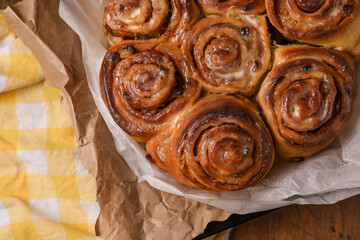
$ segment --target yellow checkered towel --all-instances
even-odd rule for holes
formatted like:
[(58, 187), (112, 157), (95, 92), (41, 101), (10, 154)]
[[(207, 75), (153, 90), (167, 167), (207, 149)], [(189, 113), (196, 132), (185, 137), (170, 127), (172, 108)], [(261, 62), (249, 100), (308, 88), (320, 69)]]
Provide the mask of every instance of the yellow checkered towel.
[(69, 116), (59, 100), (60, 90), (42, 85), (44, 78), (40, 65), (31, 53), (6, 24), (0, 13), (0, 239), (95, 239), (94, 225), (99, 212), (99, 208), (96, 199), (95, 181), (82, 165), (77, 155), (75, 135)]

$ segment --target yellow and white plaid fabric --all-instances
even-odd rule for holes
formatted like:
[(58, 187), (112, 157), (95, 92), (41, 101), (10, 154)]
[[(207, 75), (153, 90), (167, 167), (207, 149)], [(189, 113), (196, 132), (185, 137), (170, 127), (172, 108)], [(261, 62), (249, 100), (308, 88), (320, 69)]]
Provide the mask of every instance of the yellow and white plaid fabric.
[(44, 86), (43, 82), (44, 78), (39, 64), (31, 53), (24, 45), (11, 31), (4, 21), (0, 12), (0, 240), (19, 239), (95, 239), (94, 225), (99, 213), (99, 208), (96, 199), (95, 181), (82, 165), (77, 155), (76, 144), (73, 127), (65, 107), (61, 105), (59, 98), (60, 90)]
[[(76, 149), (76, 141), (73, 127), (65, 107), (61, 105), (59, 98), (60, 90), (49, 87), (44, 87), (44, 78), (42, 69), (30, 50), (18, 39), (5, 22), (0, 12), (0, 240), (26, 240), (49, 239), (54, 240), (61, 239), (95, 239), (95, 223), (99, 213), (99, 207), (96, 201), (96, 194), (95, 181), (82, 165), (78, 157)], [(209, 240), (222, 240), (226, 238), (228, 232), (223, 232), (205, 239)]]

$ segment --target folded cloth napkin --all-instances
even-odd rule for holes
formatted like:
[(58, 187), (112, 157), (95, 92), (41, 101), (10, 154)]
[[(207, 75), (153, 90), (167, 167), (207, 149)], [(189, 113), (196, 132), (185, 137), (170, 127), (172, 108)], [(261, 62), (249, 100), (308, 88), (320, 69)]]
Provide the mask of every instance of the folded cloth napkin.
[(99, 213), (99, 208), (96, 202), (96, 195), (95, 180), (82, 165), (77, 154), (74, 132), (69, 115), (59, 99), (60, 90), (44, 86), (43, 82), (44, 78), (41, 68), (29, 49), (18, 39), (7, 25), (0, 12), (0, 239), (95, 239), (95, 222)]

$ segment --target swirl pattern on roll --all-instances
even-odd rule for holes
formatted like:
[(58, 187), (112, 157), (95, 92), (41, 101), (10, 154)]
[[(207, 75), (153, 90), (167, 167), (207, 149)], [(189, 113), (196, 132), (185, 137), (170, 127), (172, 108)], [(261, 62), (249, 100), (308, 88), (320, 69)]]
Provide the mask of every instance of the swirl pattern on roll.
[(238, 18), (214, 16), (210, 16), (198, 22), (186, 38), (182, 48), (187, 57), (196, 68), (199, 81), (208, 91), (216, 93), (240, 93), (247, 96), (253, 95), (258, 88), (259, 82), (261, 78), (268, 68), (270, 63), (270, 41), (268, 35), (265, 17), (251, 16), (239, 16)]
[(170, 172), (176, 177), (178, 181), (188, 186), (203, 189), (219, 191), (244, 189), (256, 183), (265, 176), (271, 167), (273, 162), (274, 156), (273, 146), (271, 136), (260, 116), (251, 103), (244, 99), (244, 100), (232, 96), (216, 95), (212, 95), (204, 98), (195, 104), (191, 111), (178, 121), (169, 143), (168, 153), (168, 167)]
[(221, 1), (217, 0), (197, 0), (197, 1), (205, 13), (210, 14), (223, 14), (231, 12), (229, 13), (248, 14), (259, 14), (264, 13), (265, 9), (265, 0), (225, 0)]
[(360, 57), (360, 0), (273, 0), (266, 0), (266, 9), (271, 22), (286, 38), (329, 47), (333, 47), (347, 52), (356, 57)]
[(193, 80), (188, 72), (191, 71), (190, 67), (183, 58), (183, 56), (178, 48), (168, 43), (156, 44), (145, 41), (126, 41), (121, 44), (115, 45), (107, 51), (100, 72), (100, 76), (102, 95), (113, 118), (119, 126), (138, 141), (145, 142), (165, 128), (170, 125), (174, 118), (180, 113), (191, 106), (194, 101), (198, 98), (200, 91), (198, 84)]
[(185, 32), (191, 28), (200, 17), (200, 12), (196, 4), (193, 0), (110, 0), (105, 10), (104, 18), (105, 30), (109, 40), (112, 44), (121, 42), (123, 40), (148, 39), (156, 39), (160, 40), (166, 38), (170, 38), (170, 41), (178, 45), (179, 45)]
[(147, 156), (148, 160), (156, 164), (159, 168), (164, 170), (168, 170), (168, 159), (167, 150), (170, 139), (170, 137), (174, 129), (174, 125), (170, 126), (154, 137), (149, 140), (146, 144), (146, 149), (149, 154)]
[(343, 53), (323, 48), (296, 45), (277, 48), (275, 54), (274, 66), (264, 81), (259, 92), (258, 99), (276, 143), (276, 151), (280, 158), (289, 159), (309, 156), (321, 150), (331, 143), (335, 137), (348, 121), (352, 112), (353, 104), (357, 94), (357, 84), (353, 61), (349, 56)]

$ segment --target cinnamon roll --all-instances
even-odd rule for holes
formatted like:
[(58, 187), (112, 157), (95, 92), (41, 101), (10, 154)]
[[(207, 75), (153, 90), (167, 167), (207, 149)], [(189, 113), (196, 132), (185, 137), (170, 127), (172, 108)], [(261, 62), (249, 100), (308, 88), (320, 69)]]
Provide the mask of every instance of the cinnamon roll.
[(194, 101), (198, 98), (200, 91), (198, 84), (190, 75), (191, 68), (184, 59), (182, 54), (178, 48), (168, 43), (157, 44), (145, 41), (124, 41), (122, 44), (115, 45), (108, 50), (104, 58), (100, 72), (100, 81), (103, 98), (114, 120), (121, 128), (138, 141), (145, 142), (157, 134), (163, 129), (167, 128), (178, 114), (190, 107)]
[(146, 149), (149, 154), (146, 156), (149, 161), (155, 164), (156, 164), (159, 168), (164, 170), (168, 170), (168, 161), (167, 150), (170, 138), (171, 135), (174, 129), (174, 125), (170, 126), (154, 137), (149, 140), (146, 144)]
[(329, 47), (348, 52), (356, 58), (360, 58), (360, 0), (271, 0), (266, 0), (266, 7), (269, 19), (274, 26), (287, 38), (313, 44)]
[(195, 104), (191, 111), (178, 120), (173, 134), (170, 139), (167, 153), (168, 159), (168, 168), (178, 181), (188, 186), (203, 189), (218, 191), (243, 189), (253, 185), (265, 176), (271, 167), (273, 162), (274, 156), (273, 146), (271, 136), (253, 104), (246, 100), (239, 99), (232, 96), (214, 95), (203, 98)]
[(196, 68), (199, 82), (210, 92), (219, 93), (232, 93), (237, 92), (247, 96), (253, 95), (257, 91), (260, 79), (269, 67), (270, 61), (270, 42), (267, 30), (266, 20), (264, 16), (239, 16), (238, 18), (230, 17), (210, 16), (199, 21), (185, 39), (182, 49), (187, 57)]
[(347, 123), (351, 115), (354, 101), (357, 95), (357, 82), (352, 59), (347, 54), (333, 50), (306, 46), (295, 45), (293, 46), (280, 47), (275, 50), (274, 66), (264, 81), (257, 97), (276, 144), (275, 149), (280, 159), (291, 159), (309, 156), (321, 150), (330, 144), (338, 133)]
[(260, 14), (265, 12), (265, 0), (225, 0), (221, 1), (217, 0), (197, 0), (197, 1), (201, 7), (204, 13), (209, 14), (224, 14), (228, 13), (249, 14)]
[(155, 39), (159, 40), (168, 38), (173, 43), (179, 45), (185, 32), (189, 30), (196, 22), (200, 17), (200, 12), (196, 4), (193, 0), (110, 0), (106, 8), (105, 7), (104, 17), (105, 31), (111, 44), (120, 42), (123, 40), (146, 39)]

